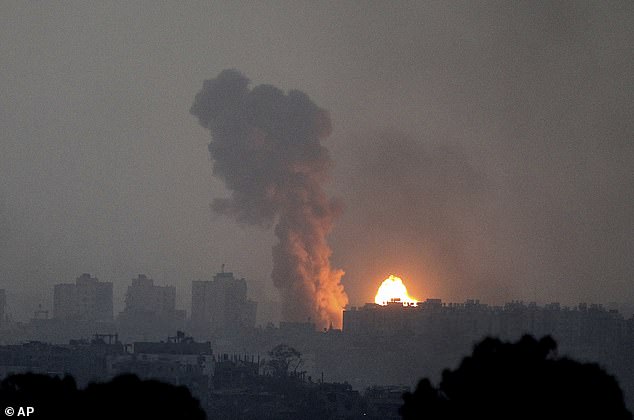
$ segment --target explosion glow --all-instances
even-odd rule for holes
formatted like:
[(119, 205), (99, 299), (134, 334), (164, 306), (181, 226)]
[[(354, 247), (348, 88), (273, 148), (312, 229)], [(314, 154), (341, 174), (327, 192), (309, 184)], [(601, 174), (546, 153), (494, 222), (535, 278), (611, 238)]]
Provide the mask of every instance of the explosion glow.
[(401, 278), (391, 275), (386, 279), (384, 280), (379, 288), (375, 297), (375, 303), (381, 305), (387, 305), (388, 302), (402, 302), (403, 305), (410, 304), (417, 304), (417, 300), (408, 295), (407, 290)]

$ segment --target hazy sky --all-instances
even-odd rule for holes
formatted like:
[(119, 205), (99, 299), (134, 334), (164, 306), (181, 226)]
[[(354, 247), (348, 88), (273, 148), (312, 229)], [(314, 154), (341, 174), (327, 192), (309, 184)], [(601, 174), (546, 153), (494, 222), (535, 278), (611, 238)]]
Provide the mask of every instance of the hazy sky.
[(584, 2), (548, 3), (532, 2), (191, 2), (46, 2), (20, 0), (0, 2), (0, 285), (12, 295), (38, 295), (48, 307), (53, 283), (72, 281), (84, 271), (115, 284), (115, 308), (119, 308), (130, 279), (140, 272), (179, 288), (179, 302), (188, 309), (191, 280), (209, 278), (222, 265), (246, 278), (270, 282), (272, 231), (237, 225), (233, 220), (211, 213), (210, 202), (228, 195), (221, 182), (213, 178), (208, 150), (209, 134), (188, 111), (203, 82), (228, 68), (236, 68), (256, 84), (270, 83), (286, 90), (299, 89), (332, 115), (333, 134), (325, 141), (335, 165), (327, 191), (346, 205), (330, 236), (334, 265), (346, 271), (343, 282), (352, 303), (371, 301), (380, 281), (390, 273), (400, 275), (416, 297), (458, 301), (472, 297), (496, 304), (508, 300), (620, 302), (634, 300), (634, 2)]

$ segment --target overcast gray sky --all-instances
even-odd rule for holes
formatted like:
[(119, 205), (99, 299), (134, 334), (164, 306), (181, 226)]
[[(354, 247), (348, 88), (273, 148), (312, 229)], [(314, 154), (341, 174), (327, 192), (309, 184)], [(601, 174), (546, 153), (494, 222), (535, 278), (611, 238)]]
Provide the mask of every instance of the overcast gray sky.
[(270, 282), (272, 231), (242, 226), (209, 210), (212, 199), (228, 196), (221, 182), (213, 178), (207, 147), (209, 135), (188, 112), (204, 80), (216, 77), (225, 68), (236, 68), (253, 82), (304, 91), (317, 105), (330, 111), (334, 133), (325, 141), (335, 165), (327, 191), (346, 205), (330, 236), (334, 265), (347, 271), (342, 281), (353, 304), (371, 301), (380, 281), (390, 273), (400, 275), (417, 298), (439, 297), (452, 302), (474, 297), (493, 304), (513, 299), (571, 302), (634, 301), (634, 97), (634, 4), (630, 2), (251, 2), (65, 2), (3, 1), (0, 8), (0, 283), (12, 294), (48, 296), (54, 283), (71, 281), (84, 271), (114, 283), (117, 309), (131, 277), (144, 272), (160, 283), (178, 286), (180, 304), (188, 306), (191, 280), (211, 277), (226, 262), (227, 268), (250, 279)]

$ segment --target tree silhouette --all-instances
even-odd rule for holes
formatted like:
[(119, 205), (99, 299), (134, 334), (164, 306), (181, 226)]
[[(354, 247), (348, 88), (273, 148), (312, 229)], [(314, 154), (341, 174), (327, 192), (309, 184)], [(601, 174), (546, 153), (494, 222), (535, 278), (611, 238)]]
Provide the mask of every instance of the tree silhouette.
[(180, 419), (203, 420), (207, 417), (199, 403), (185, 386), (177, 386), (155, 380), (142, 380), (131, 374), (125, 374), (117, 377), (109, 382), (91, 384), (83, 391), (84, 395), (82, 399), (86, 409), (92, 415), (85, 417), (98, 420), (115, 419)]
[(73, 411), (79, 404), (79, 392), (73, 378), (69, 376), (63, 378), (31, 373), (9, 375), (0, 382), (0, 409), (4, 410), (7, 406), (16, 409), (16, 417), (18, 407), (34, 407), (35, 411), (28, 417), (33, 418), (56, 418), (75, 419), (79, 418)]
[(279, 344), (270, 351), (268, 352), (271, 359), (267, 361), (267, 367), (274, 376), (279, 377), (284, 377), (288, 375), (292, 372), (293, 374), (297, 373), (297, 370), (301, 365), (303, 361), (300, 352), (294, 348), (285, 344)]
[(444, 371), (438, 388), (433, 387), (429, 379), (422, 379), (414, 392), (403, 394), (404, 403), (400, 410), (403, 419), (462, 419), (469, 418), (506, 419), (606, 419), (623, 420), (632, 418), (624, 403), (622, 393), (615, 378), (604, 371), (596, 364), (579, 362), (556, 356), (556, 342), (549, 336), (537, 340), (530, 336), (525, 336), (515, 343), (503, 342), (497, 339), (487, 338), (475, 346), (471, 356), (465, 357), (457, 369)]

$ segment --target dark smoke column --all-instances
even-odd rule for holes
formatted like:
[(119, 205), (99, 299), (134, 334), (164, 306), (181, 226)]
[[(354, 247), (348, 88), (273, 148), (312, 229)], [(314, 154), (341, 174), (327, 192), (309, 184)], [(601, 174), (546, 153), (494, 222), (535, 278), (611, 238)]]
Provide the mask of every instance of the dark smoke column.
[(202, 89), (196, 96), (190, 111), (212, 135), (209, 151), (214, 160), (213, 174), (222, 180), (231, 192), (230, 199), (214, 199), (213, 207), (216, 212), (230, 216), (242, 223), (267, 227), (275, 224), (275, 233), (279, 241), (273, 249), (273, 282), (281, 292), (283, 300), (283, 318), (289, 321), (305, 321), (309, 318), (322, 327), (332, 322), (335, 327), (341, 326), (342, 308), (349, 302), (340, 282), (344, 272), (330, 266), (331, 249), (325, 240), (341, 207), (326, 196), (321, 186), (327, 178), (331, 161), (327, 150), (319, 141), (330, 134), (331, 124), (327, 112), (315, 105), (303, 92), (292, 90), (286, 94), (274, 86), (262, 85), (249, 89), (249, 79), (236, 70), (224, 70), (214, 79), (205, 81)]

